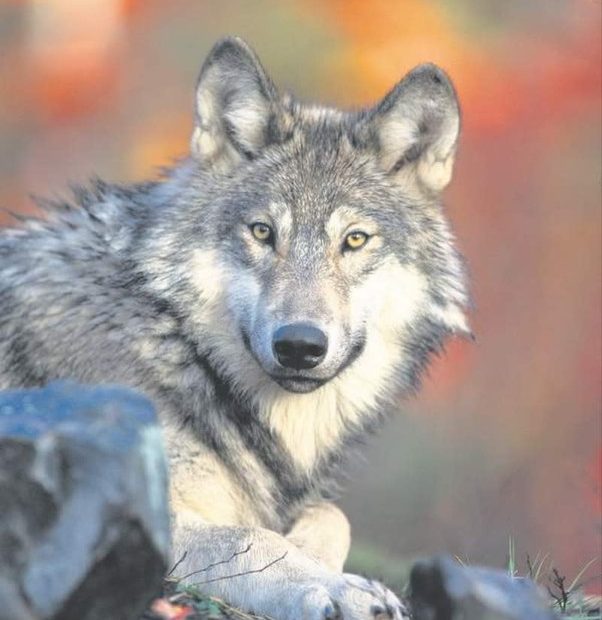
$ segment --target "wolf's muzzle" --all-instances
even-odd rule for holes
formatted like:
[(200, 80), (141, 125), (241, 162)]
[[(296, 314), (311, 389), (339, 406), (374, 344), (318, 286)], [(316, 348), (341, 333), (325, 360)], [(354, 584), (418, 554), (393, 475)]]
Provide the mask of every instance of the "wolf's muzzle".
[(305, 323), (295, 323), (280, 327), (274, 334), (272, 345), (277, 360), (282, 366), (298, 370), (314, 368), (323, 360), (326, 354), (328, 341), (326, 334), (312, 325)]

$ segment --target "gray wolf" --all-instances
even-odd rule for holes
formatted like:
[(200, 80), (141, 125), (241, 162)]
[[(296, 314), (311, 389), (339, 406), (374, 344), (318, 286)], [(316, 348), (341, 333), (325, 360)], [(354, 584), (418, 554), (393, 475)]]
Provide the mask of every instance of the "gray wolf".
[(0, 237), (0, 387), (36, 386), (58, 378), (131, 385), (152, 398), (159, 410), (170, 457), (174, 559), (184, 557), (177, 570), (180, 575), (206, 570), (188, 578), (235, 605), (279, 620), (401, 618), (402, 608), (396, 596), (378, 583), (341, 572), (350, 544), (349, 524), (335, 504), (339, 474), (354, 445), (377, 427), (403, 396), (417, 389), (423, 368), (451, 334), (468, 334), (466, 276), (439, 199), (450, 179), (460, 126), (459, 109), (453, 85), (442, 70), (427, 63), (408, 73), (376, 106), (349, 112), (299, 102), (279, 93), (248, 44), (234, 37), (216, 43), (202, 67), (196, 91), (190, 154), (156, 181), (122, 187), (97, 180), (88, 189), (76, 189), (73, 204), (44, 203), (49, 215), (3, 232)]

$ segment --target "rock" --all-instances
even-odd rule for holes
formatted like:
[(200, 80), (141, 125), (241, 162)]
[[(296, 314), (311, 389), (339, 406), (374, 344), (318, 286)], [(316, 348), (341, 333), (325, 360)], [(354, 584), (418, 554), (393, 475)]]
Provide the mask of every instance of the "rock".
[(169, 519), (167, 489), (167, 467), (160, 434), (153, 408), (149, 401), (129, 390), (117, 387), (88, 387), (62, 381), (39, 389), (0, 392), (0, 620), (124, 620), (137, 617), (160, 590), (169, 555)]
[(549, 603), (536, 584), (529, 579), (512, 577), (503, 571), (489, 568), (463, 566), (451, 558), (443, 556), (417, 562), (412, 569), (410, 579), (410, 596), (413, 620), (554, 620), (558, 617), (550, 610)]

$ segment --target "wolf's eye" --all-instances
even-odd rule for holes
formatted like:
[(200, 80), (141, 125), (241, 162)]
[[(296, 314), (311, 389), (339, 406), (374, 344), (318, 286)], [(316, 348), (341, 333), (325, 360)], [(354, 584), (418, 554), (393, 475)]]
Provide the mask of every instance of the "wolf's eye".
[(357, 250), (361, 248), (365, 245), (369, 238), (368, 234), (360, 231), (355, 231), (350, 233), (346, 236), (344, 241), (343, 250)]
[(268, 225), (261, 222), (257, 222), (250, 226), (253, 236), (259, 241), (263, 243), (270, 244), (273, 242), (273, 232), (272, 228)]

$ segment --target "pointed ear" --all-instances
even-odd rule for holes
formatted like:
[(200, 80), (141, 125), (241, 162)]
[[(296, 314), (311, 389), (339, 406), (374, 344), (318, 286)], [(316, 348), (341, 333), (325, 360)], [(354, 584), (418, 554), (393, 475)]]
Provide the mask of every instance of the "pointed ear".
[(460, 112), (455, 90), (449, 78), (440, 68), (431, 64), (423, 64), (412, 70), (382, 101), (373, 111), (369, 122), (376, 135), (379, 157), (384, 168), (401, 181), (417, 183), (431, 193), (439, 193), (451, 180), (453, 165), (460, 127)]
[(240, 38), (224, 38), (215, 45), (204, 62), (197, 85), (195, 103), (195, 125), (191, 141), (191, 151), (194, 157), (206, 164), (222, 170), (227, 170), (244, 158), (252, 158), (267, 144), (270, 122), (278, 105), (277, 92), (252, 49)]

